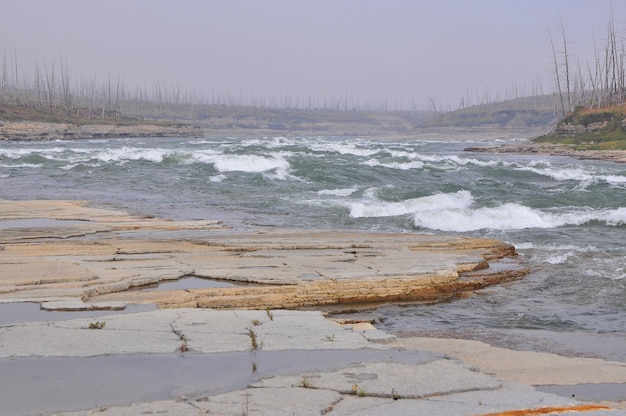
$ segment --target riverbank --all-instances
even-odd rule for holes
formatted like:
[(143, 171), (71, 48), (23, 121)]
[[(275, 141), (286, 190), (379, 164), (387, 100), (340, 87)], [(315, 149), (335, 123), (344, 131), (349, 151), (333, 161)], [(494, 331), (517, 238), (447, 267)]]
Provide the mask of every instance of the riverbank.
[[(139, 217), (69, 201), (2, 201), (0, 208), (0, 307), (2, 319), (0, 326), (0, 392), (5, 414), (59, 413), (119, 415), (146, 412), (197, 415), (208, 412), (237, 415), (316, 414), (486, 414), (525, 409), (544, 414), (548, 411), (617, 415), (626, 413), (602, 407), (623, 408), (622, 395), (600, 395), (578, 401), (565, 393), (556, 394), (531, 387), (540, 385), (581, 387), (581, 383), (620, 387), (626, 384), (625, 364), (600, 360), (561, 358), (548, 354), (514, 352), (468, 341), (398, 338), (377, 330), (367, 321), (330, 320), (316, 310), (285, 310), (304, 306), (314, 309), (323, 303), (354, 309), (366, 302), (421, 299), (430, 301), (471, 295), (483, 286), (521, 277), (526, 271), (517, 263), (513, 246), (494, 240), (432, 235), (309, 231), (237, 232), (216, 221), (172, 221)], [(162, 291), (156, 285), (165, 283), (179, 285)], [(527, 368), (521, 379), (516, 362)], [(199, 282), (222, 286), (196, 287)]]
[(549, 155), (550, 156), (566, 156), (585, 160), (597, 160), (610, 161), (618, 163), (626, 163), (626, 150), (579, 150), (574, 145), (551, 143), (538, 143), (525, 141), (516, 143), (493, 146), (474, 146), (463, 149), (469, 152), (479, 152), (509, 154)]
[(197, 126), (188, 124), (164, 124), (160, 123), (128, 124), (88, 124), (52, 123), (40, 122), (21, 121), (17, 122), (0, 122), (0, 140), (19, 141), (64, 140), (89, 139), (120, 138), (155, 137), (202, 137), (203, 130)]
[(175, 137), (237, 137), (256, 138), (289, 136), (312, 137), (321, 135), (328, 136), (373, 137), (389, 140), (424, 140), (435, 141), (458, 140), (512, 140), (527, 139), (543, 132), (542, 128), (498, 128), (498, 126), (465, 128), (453, 127), (415, 127), (407, 120), (402, 121), (400, 116), (384, 115), (371, 116), (364, 122), (355, 115), (346, 114), (345, 118), (328, 120), (320, 119), (313, 122), (289, 123), (282, 125), (267, 123), (258, 127), (243, 123), (237, 123), (231, 114), (223, 114), (198, 123), (166, 121), (155, 122), (147, 121), (122, 122), (118, 124), (107, 122), (78, 124), (65, 122), (61, 123), (33, 121), (0, 121), (0, 141), (31, 141), (82, 140), (114, 138)]

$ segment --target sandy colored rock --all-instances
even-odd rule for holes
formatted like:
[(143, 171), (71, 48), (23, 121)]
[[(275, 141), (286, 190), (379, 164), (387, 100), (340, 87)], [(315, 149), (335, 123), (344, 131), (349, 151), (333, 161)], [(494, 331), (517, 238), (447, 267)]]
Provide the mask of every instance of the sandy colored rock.
[[(228, 309), (273, 309), (410, 300), (437, 300), (449, 298), (524, 275), (527, 271), (512, 261), (498, 263), (498, 267), (489, 267), (495, 260), (515, 257), (514, 246), (496, 240), (414, 234), (396, 234), (314, 230), (281, 230), (241, 233), (226, 230), (216, 221), (167, 221), (151, 218), (139, 218), (118, 212), (88, 207), (84, 202), (56, 201), (0, 201), (0, 225), (5, 225), (0, 234), (0, 267), (0, 301), (74, 298), (98, 302), (155, 303), (163, 308), (194, 307)], [(231, 282), (237, 285), (223, 288), (196, 288), (167, 291), (127, 291), (189, 276)]]
[(502, 379), (533, 385), (571, 385), (585, 383), (626, 383), (626, 363), (609, 361), (591, 358), (568, 358), (554, 354), (531, 351), (518, 351), (494, 347), (479, 341), (436, 338), (402, 338), (398, 341), (407, 348), (440, 352), (456, 358), (485, 372), (493, 374)]

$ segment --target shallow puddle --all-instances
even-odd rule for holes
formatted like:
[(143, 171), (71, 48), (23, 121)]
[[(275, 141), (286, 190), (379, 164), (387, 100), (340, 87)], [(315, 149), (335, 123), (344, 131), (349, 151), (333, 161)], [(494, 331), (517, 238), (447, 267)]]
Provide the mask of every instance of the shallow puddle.
[(626, 383), (599, 383), (595, 384), (558, 385), (548, 385), (534, 387), (539, 391), (556, 394), (563, 397), (574, 398), (577, 400), (598, 402), (603, 401), (615, 402), (626, 401)]
[[(407, 363), (424, 363), (440, 356), (426, 352), (389, 350), (289, 350), (285, 351), (260, 351), (253, 355), (249, 352), (239, 352), (208, 354), (148, 354), (104, 356), (84, 358), (34, 358), (0, 359), (0, 401), (3, 415), (14, 415), (50, 413), (128, 404), (144, 401), (171, 400), (185, 395), (191, 401), (204, 397), (246, 388), (252, 382), (264, 377), (336, 369), (352, 363), (372, 361), (391, 361)], [(256, 372), (252, 371), (253, 362), (256, 366)]]
[(245, 283), (239, 284), (228, 281), (194, 277), (187, 277), (151, 285), (146, 285), (129, 289), (132, 290), (152, 291), (171, 290), (183, 290), (188, 289), (211, 288), (224, 288), (245, 285)]

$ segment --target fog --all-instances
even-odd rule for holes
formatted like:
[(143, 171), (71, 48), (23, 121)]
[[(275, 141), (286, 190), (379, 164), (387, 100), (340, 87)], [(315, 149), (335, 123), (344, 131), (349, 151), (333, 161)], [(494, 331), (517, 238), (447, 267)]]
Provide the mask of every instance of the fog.
[(456, 108), (461, 97), (478, 101), (485, 95), (496, 98), (552, 91), (554, 86), (552, 51), (548, 34), (551, 30), (559, 53), (562, 48), (559, 21), (563, 22), (567, 36), (570, 59), (586, 68), (586, 62), (594, 60), (594, 38), (602, 50), (612, 9), (619, 36), (623, 35), (626, 24), (626, 3), (603, 0), (531, 0), (519, 1), (485, 0), (412, 1), (324, 0), (309, 1), (275, 0), (260, 1), (160, 0), (2, 0), (0, 7), (0, 45), (4, 50), (4, 62), (17, 60), (19, 76), (30, 76), (37, 64), (65, 61), (74, 78), (119, 74), (127, 86), (161, 83), (208, 94), (212, 92), (261, 97), (289, 96), (304, 100), (308, 97), (347, 97), (357, 103), (384, 102), (405, 107), (413, 103), (423, 106), (429, 99)]

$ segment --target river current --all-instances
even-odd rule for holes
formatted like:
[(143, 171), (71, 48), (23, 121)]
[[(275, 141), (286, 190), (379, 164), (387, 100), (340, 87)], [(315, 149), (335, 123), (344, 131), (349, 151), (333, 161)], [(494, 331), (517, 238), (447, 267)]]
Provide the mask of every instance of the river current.
[(599, 161), (583, 161), (565, 157), (465, 153), (464, 147), (497, 144), (490, 140), (470, 140), (460, 137), (448, 140), (402, 140), (335, 137), (274, 137), (259, 139), (240, 138), (194, 139), (163, 138), (41, 142), (0, 142), (0, 199), (75, 199), (92, 201), (93, 205), (174, 219), (218, 219), (236, 228), (281, 227), (348, 229), (410, 233), (447, 233), (494, 238), (513, 243), (531, 273), (519, 281), (487, 289), (472, 297), (433, 305), (410, 304), (381, 306), (368, 313), (380, 321), (379, 328), (402, 335), (434, 335), (483, 339), (497, 345), (550, 350), (575, 355), (598, 356), (626, 361), (626, 243), (626, 165)]

